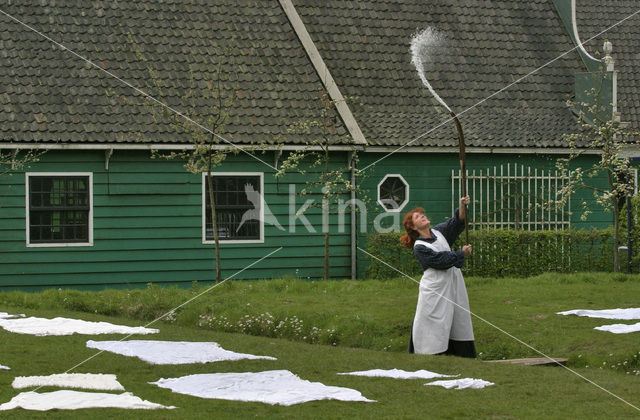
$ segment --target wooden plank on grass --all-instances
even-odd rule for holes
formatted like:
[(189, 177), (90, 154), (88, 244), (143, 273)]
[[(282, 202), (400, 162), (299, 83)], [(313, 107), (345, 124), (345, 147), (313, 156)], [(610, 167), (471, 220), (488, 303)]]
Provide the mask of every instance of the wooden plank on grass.
[(499, 363), (515, 364), (524, 365), (550, 365), (557, 366), (558, 364), (565, 365), (568, 359), (565, 358), (530, 358), (512, 359), (494, 360), (490, 360), (486, 362)]

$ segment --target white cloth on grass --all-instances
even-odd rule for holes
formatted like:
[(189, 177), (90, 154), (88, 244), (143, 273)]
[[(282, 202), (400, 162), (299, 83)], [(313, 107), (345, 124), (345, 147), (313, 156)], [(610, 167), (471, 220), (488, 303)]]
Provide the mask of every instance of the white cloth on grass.
[[(463, 277), (460, 269), (455, 266), (445, 270), (430, 268), (425, 270), (420, 282), (418, 301), (412, 329), (412, 337), (415, 353), (422, 354), (435, 354), (447, 351), (449, 344), (449, 340), (464, 341), (473, 341), (474, 337), (469, 308), (469, 301)], [(436, 241), (432, 243), (420, 240), (416, 241), (414, 245), (423, 245), (437, 252), (452, 251), (444, 235), (435, 229), (431, 231), (436, 235)]]
[(597, 318), (627, 320), (640, 319), (640, 308), (627, 308), (623, 309), (618, 308), (614, 309), (595, 310), (583, 309), (572, 310), (556, 313), (560, 315), (574, 315)]
[(617, 334), (622, 334), (636, 332), (640, 331), (640, 322), (634, 324), (613, 324), (596, 327), (594, 329), (602, 331), (606, 331), (611, 332)]
[(160, 387), (170, 389), (174, 392), (205, 398), (267, 403), (288, 406), (315, 400), (331, 399), (345, 401), (375, 402), (364, 397), (359, 391), (348, 388), (332, 386), (327, 386), (321, 383), (304, 380), (286, 370), (271, 370), (273, 371), (233, 373), (196, 374), (177, 378), (162, 379), (151, 383)]
[(356, 376), (379, 377), (385, 377), (399, 379), (428, 379), (442, 377), (454, 377), (460, 375), (449, 375), (441, 374), (425, 370), (421, 370), (410, 372), (398, 369), (385, 370), (381, 369), (371, 369), (373, 370), (338, 373), (338, 375), (351, 375)]
[(440, 380), (424, 384), (426, 385), (441, 386), (447, 389), (455, 388), (457, 390), (470, 388), (473, 389), (480, 389), (489, 386), (494, 385), (494, 383), (480, 379), (468, 378), (460, 378), (462, 379), (448, 380)]
[(258, 359), (277, 360), (276, 358), (265, 356), (258, 356), (250, 354), (237, 353), (223, 349), (216, 342), (185, 342), (140, 340), (118, 341), (96, 341), (90, 340), (86, 342), (87, 347), (103, 350), (130, 357), (137, 357), (146, 362), (153, 364), (179, 364), (202, 363), (247, 359)]
[(53, 319), (30, 317), (26, 318), (8, 319), (0, 319), (0, 326), (10, 332), (40, 336), (56, 335), (55, 336), (78, 334), (92, 335), (99, 334), (145, 334), (158, 333), (160, 330), (141, 327), (132, 327), (112, 324), (107, 322), (96, 322), (65, 318), (58, 317)]
[(10, 368), (6, 366), (2, 365), (0, 365), (0, 370), (10, 370)]
[(29, 410), (44, 411), (55, 409), (73, 410), (77, 409), (94, 408), (113, 408), (136, 409), (173, 409), (173, 406), (165, 406), (147, 401), (128, 393), (116, 394), (87, 392), (64, 390), (46, 393), (28, 392), (24, 392), (14, 397), (8, 402), (0, 405), (0, 410), (8, 410), (16, 408), (21, 408)]
[(50, 386), (65, 388), (78, 388), (98, 390), (103, 390), (124, 391), (124, 387), (117, 381), (116, 375), (112, 374), (70, 373), (72, 374), (63, 373), (65, 374), (55, 374), (47, 376), (38, 376), (16, 377), (12, 384), (13, 388), (18, 389), (31, 387)]
[(14, 318), (25, 317), (25, 315), (24, 314), (12, 315), (5, 312), (0, 312), (0, 319), (10, 319)]

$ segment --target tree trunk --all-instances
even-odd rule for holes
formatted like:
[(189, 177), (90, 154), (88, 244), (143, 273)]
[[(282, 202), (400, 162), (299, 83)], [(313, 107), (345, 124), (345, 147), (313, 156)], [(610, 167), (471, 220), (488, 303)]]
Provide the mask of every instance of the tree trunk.
[(329, 280), (329, 234), (328, 230), (325, 234), (324, 243), (325, 252), (324, 259), (324, 271), (323, 276), (325, 280)]
[(221, 266), (220, 262), (219, 241), (217, 225), (215, 206), (214, 197), (212, 175), (211, 166), (212, 158), (209, 154), (209, 160), (207, 176), (208, 193), (211, 206), (211, 210), (210, 215), (212, 223), (212, 227), (214, 239), (215, 265), (216, 265), (216, 281), (218, 284), (221, 280)]
[(324, 271), (323, 275), (325, 280), (329, 280), (329, 229), (330, 231), (329, 222), (329, 214), (331, 206), (330, 200), (331, 198), (331, 193), (330, 186), (327, 181), (329, 174), (329, 147), (328, 140), (325, 149), (324, 174), (325, 181), (324, 194), (323, 200), (326, 204), (326, 209), (323, 208), (323, 226), (325, 231), (324, 246)]
[(618, 207), (618, 203), (616, 198), (613, 208), (614, 222), (613, 246), (614, 272), (621, 272), (620, 265), (620, 261), (618, 249), (619, 245), (619, 215), (620, 211)]

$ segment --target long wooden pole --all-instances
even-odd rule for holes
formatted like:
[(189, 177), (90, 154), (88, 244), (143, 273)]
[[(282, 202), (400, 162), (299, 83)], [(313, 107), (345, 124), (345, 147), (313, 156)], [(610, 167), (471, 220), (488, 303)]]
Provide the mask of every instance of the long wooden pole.
[[(461, 175), (461, 189), (462, 195), (464, 198), (467, 194), (466, 187), (466, 160), (465, 147), (464, 136), (462, 128), (460, 123), (455, 113), (452, 110), (450, 113), (455, 123), (457, 130), (458, 134), (459, 150), (459, 155)], [(465, 236), (466, 244), (469, 244), (469, 235), (468, 224), (469, 216), (467, 207), (465, 204)]]

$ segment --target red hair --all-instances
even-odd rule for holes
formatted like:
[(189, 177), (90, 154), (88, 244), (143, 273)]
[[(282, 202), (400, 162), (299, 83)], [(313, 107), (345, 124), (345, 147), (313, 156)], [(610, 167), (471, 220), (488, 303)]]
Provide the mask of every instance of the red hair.
[(400, 240), (403, 246), (409, 249), (413, 248), (415, 242), (419, 236), (418, 232), (415, 228), (413, 224), (413, 216), (415, 213), (424, 214), (424, 208), (418, 207), (408, 212), (405, 216), (403, 220), (403, 225), (407, 233), (400, 238)]

